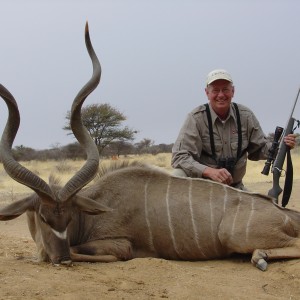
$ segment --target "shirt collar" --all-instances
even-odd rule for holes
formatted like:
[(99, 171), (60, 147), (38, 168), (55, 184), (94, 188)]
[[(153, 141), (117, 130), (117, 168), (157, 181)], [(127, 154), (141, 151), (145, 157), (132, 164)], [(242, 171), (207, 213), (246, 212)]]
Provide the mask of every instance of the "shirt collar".
[[(222, 122), (227, 122), (230, 118), (233, 118), (236, 123), (236, 120), (237, 122), (236, 117), (233, 107), (233, 105), (231, 102), (230, 107), (230, 109), (229, 114), (225, 121)], [(209, 102), (209, 108), (211, 113), (212, 121), (214, 124), (217, 119), (221, 122), (223, 121), (221, 120), (212, 108)]]

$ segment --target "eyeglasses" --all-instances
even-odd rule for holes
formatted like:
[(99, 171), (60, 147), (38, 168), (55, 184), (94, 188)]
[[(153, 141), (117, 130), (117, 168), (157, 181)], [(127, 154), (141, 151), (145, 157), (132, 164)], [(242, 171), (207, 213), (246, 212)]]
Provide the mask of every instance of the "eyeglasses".
[(229, 88), (226, 88), (222, 89), (213, 89), (209, 91), (214, 95), (217, 95), (221, 92), (226, 95), (230, 94), (232, 91), (233, 90)]

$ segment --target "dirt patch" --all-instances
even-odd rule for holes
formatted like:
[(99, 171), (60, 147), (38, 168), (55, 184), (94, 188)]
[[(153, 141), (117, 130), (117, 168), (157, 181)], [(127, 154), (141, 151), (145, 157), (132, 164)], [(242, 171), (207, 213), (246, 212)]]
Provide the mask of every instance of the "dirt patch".
[[(105, 264), (101, 263), (77, 263), (72, 267), (55, 267), (47, 263), (37, 264), (35, 260), (35, 245), (30, 236), (25, 215), (13, 220), (0, 223), (0, 299), (116, 299), (159, 299), (163, 298), (178, 299), (300, 299), (300, 260), (291, 260), (270, 262), (267, 272), (261, 272), (250, 264), (250, 256), (236, 256), (231, 259), (195, 262), (183, 262), (149, 258)], [(300, 194), (300, 181), (298, 180), (294, 183), (293, 194), (288, 207), (300, 210), (300, 199), (294, 198)], [(271, 187), (271, 183), (247, 184), (248, 189), (264, 193)]]

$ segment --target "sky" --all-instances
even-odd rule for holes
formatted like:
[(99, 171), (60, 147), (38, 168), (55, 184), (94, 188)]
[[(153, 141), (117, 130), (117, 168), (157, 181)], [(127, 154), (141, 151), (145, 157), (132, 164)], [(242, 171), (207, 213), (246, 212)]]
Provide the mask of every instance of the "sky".
[[(128, 117), (124, 124), (138, 133), (134, 142), (139, 142), (145, 138), (150, 139), (156, 144), (169, 144), (174, 143), (188, 113), (197, 106), (208, 101), (204, 91), (206, 76), (212, 69), (224, 68), (232, 75), (235, 87), (234, 101), (246, 105), (254, 112), (266, 134), (273, 132), (277, 126), (286, 127), (300, 84), (300, 1), (295, 0), (125, 0), (1, 0), (0, 33), (0, 81), (14, 96), (18, 104), (21, 116), (20, 128), (13, 146), (21, 145), (37, 149), (46, 149), (75, 142), (74, 138), (62, 129), (66, 123), (66, 114), (70, 109), (74, 98), (92, 74), (92, 66), (85, 47), (84, 36), (85, 22), (89, 23), (91, 40), (102, 67), (101, 81), (98, 87), (86, 100), (84, 104), (108, 103)], [(0, 101), (0, 134), (3, 130), (7, 119), (7, 109), (4, 101)], [(300, 119), (300, 99), (293, 115), (296, 119)]]

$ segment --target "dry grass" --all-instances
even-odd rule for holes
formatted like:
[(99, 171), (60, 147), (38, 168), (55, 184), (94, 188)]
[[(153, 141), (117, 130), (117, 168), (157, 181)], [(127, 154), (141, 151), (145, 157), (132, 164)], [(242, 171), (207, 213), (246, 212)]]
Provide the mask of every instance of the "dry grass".
[[(244, 179), (245, 183), (268, 182), (272, 182), (272, 175), (271, 170), (269, 175), (267, 176), (260, 173), (263, 169), (265, 162), (266, 161), (248, 161), (247, 172)], [(292, 153), (292, 158), (294, 173), (294, 179), (300, 179), (300, 154), (295, 152), (296, 153)], [(284, 165), (283, 169), (285, 170), (286, 166)], [(284, 175), (284, 172), (281, 173)], [(284, 176), (282, 179), (284, 180)]]
[[(46, 162), (37, 161), (21, 162), (22, 165), (39, 176), (48, 183), (49, 174), (53, 174), (61, 179), (62, 182), (66, 182), (84, 163), (84, 161), (75, 161), (68, 160), (64, 161), (44, 161)], [(26, 193), (30, 193), (33, 191), (25, 186), (15, 181), (8, 176), (4, 169), (2, 164), (0, 162), (0, 201), (4, 199), (10, 199), (7, 201), (13, 201), (19, 198), (19, 195)]]
[[(49, 161), (41, 162), (33, 161), (21, 163), (27, 168), (37, 174), (47, 182), (50, 174), (52, 174), (60, 178), (62, 183), (67, 182), (71, 177), (84, 163), (84, 161), (63, 160), (65, 161)], [(7, 201), (13, 201), (19, 197), (17, 196), (26, 193), (31, 193), (30, 189), (12, 180), (6, 173), (1, 163), (0, 166), (0, 201), (4, 199)], [(118, 158), (121, 160), (136, 160), (163, 168), (171, 171), (172, 169), (170, 165), (171, 158), (171, 154), (167, 153), (162, 153), (157, 155), (152, 155), (128, 156)], [(265, 161), (257, 161), (259, 162), (248, 161), (247, 173), (244, 179), (245, 184), (260, 182), (272, 182), (272, 175), (270, 171), (269, 176), (262, 175), (261, 172), (264, 166)], [(300, 153), (296, 153), (299, 151), (293, 151), (294, 179), (300, 179)], [(101, 161), (102, 164), (109, 164), (112, 160), (106, 159)]]

